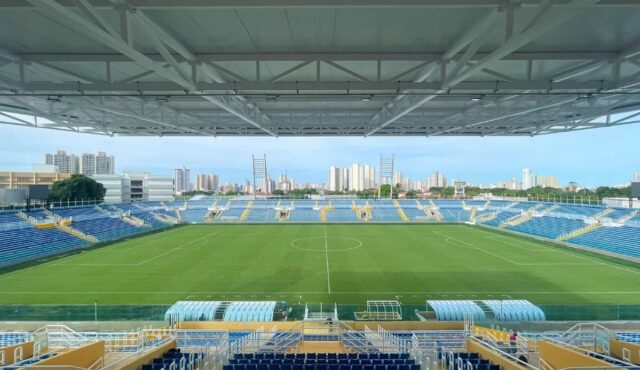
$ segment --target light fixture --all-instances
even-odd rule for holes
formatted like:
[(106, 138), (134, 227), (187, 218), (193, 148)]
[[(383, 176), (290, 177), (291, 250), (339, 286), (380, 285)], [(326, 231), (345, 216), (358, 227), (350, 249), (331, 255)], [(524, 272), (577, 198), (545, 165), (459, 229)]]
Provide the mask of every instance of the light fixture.
[(480, 96), (473, 96), (475, 97), (471, 97), (470, 101), (474, 102), (478, 102), (482, 100), (482, 97)]
[(266, 101), (269, 102), (273, 103), (278, 101), (278, 97), (276, 96), (268, 96), (267, 98), (266, 96)]
[(362, 102), (370, 102), (372, 100), (373, 96), (374, 95), (371, 95), (363, 97), (361, 99)]

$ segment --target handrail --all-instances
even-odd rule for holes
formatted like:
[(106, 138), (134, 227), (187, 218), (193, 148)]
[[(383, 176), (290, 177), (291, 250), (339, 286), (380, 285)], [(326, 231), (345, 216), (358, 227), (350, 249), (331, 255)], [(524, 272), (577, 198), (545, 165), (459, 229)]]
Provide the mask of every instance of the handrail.
[(469, 339), (479, 344), (492, 350), (497, 352), (511, 361), (516, 362), (518, 365), (523, 366), (529, 369), (535, 370), (539, 370), (538, 368), (532, 365), (517, 358), (511, 354), (506, 352), (501, 349), (490, 344), (486, 342), (474, 337), (470, 337)]
[(639, 366), (620, 359), (619, 359), (596, 352), (585, 349), (581, 347), (565, 343), (559, 340), (547, 337), (543, 337), (543, 339), (550, 342), (573, 350), (577, 352), (591, 357), (596, 356), (595, 359), (601, 359), (604, 361), (612, 363), (613, 367), (613, 362), (617, 363), (621, 363), (624, 365), (616, 365), (616, 367), (624, 366), (635, 367)]

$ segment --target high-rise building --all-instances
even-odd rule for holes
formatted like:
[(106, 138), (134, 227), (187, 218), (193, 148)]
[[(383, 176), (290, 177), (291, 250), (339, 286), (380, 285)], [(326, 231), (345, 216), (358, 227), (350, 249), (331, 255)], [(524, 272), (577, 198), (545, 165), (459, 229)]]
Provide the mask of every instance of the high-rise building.
[(218, 175), (214, 174), (204, 174), (200, 173), (196, 175), (195, 190), (200, 191), (215, 192), (219, 192), (219, 179)]
[(73, 154), (67, 154), (66, 151), (59, 150), (55, 153), (51, 154), (45, 154), (45, 165), (53, 165), (57, 166), (59, 173), (67, 173), (76, 174), (80, 173), (80, 161), (79, 157)]
[(636, 182), (640, 182), (640, 172), (638, 172), (634, 174), (634, 178), (633, 181)]
[(329, 174), (327, 184), (327, 190), (330, 191), (341, 191), (339, 182), (340, 174), (342, 173), (342, 169), (334, 166), (330, 166), (329, 170)]
[(439, 172), (434, 172), (427, 180), (427, 187), (430, 188), (442, 188), (447, 187), (447, 179), (445, 175)]
[(60, 150), (55, 153), (45, 155), (45, 165), (56, 165), (59, 173), (83, 174), (87, 176), (92, 176), (96, 174), (115, 174), (115, 158), (103, 152), (99, 152), (96, 154), (84, 153), (80, 156), (72, 154), (68, 154), (64, 151)]
[(95, 157), (96, 166), (95, 167), (95, 174), (115, 174), (115, 157), (112, 155), (108, 155), (103, 152), (97, 152), (97, 154)]
[(536, 183), (536, 178), (531, 170), (527, 168), (526, 168), (522, 170), (522, 189), (525, 190), (532, 188), (538, 185)]
[(351, 167), (348, 172), (348, 189), (351, 191), (360, 191), (375, 188), (375, 170), (373, 166), (367, 165), (361, 165), (358, 163), (354, 163)]
[[(395, 171), (393, 175), (392, 184), (392, 186), (396, 186), (398, 184), (403, 184), (405, 179), (403, 179), (403, 176), (401, 172), (399, 171)], [(405, 186), (402, 186), (403, 190), (405, 190), (404, 187)]]
[(536, 179), (536, 186), (554, 188), (558, 188), (559, 186), (558, 182), (558, 178), (555, 176), (537, 176)]
[(184, 166), (182, 168), (174, 169), (174, 193), (180, 193), (192, 190), (191, 189), (191, 185), (190, 170)]

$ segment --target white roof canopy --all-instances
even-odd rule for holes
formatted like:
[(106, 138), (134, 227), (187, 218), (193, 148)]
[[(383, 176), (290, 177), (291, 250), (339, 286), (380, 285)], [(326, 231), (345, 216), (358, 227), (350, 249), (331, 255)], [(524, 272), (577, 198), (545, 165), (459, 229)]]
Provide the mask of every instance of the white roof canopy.
[[(640, 3), (629, 0), (186, 0), (6, 0), (0, 2), (0, 122), (108, 135), (203, 135), (336, 136), (537, 135), (633, 123), (637, 122), (640, 104)], [(41, 117), (37, 122), (24, 116)]]

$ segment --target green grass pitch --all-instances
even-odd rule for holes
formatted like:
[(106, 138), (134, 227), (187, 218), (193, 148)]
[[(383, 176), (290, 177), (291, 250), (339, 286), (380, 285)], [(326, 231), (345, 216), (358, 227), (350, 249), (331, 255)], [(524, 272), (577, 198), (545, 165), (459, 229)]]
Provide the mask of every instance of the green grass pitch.
[(4, 273), (0, 277), (0, 303), (40, 304), (87, 303), (113, 304), (172, 303), (178, 300), (285, 300), (291, 303), (347, 303), (362, 304), (369, 299), (398, 299), (404, 303), (423, 303), (427, 299), (528, 299), (535, 303), (640, 303), (640, 268), (636, 265), (577, 251), (553, 244), (476, 227), (457, 225), (196, 225), (182, 227), (129, 240)]

